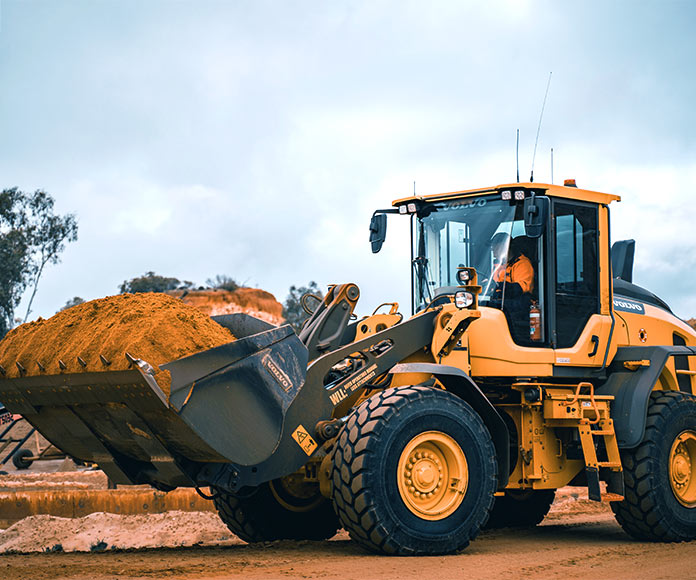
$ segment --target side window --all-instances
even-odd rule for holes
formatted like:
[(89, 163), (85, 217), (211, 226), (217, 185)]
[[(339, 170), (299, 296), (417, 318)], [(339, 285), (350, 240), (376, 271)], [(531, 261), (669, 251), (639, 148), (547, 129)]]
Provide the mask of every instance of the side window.
[(558, 348), (566, 348), (574, 345), (591, 315), (599, 312), (598, 240), (597, 217), (597, 207), (556, 202), (554, 207), (556, 258), (556, 279), (555, 283), (556, 303), (556, 339)]
[(457, 267), (461, 265), (466, 265), (470, 264), (469, 250), (470, 244), (470, 236), (468, 224), (463, 222), (448, 221), (445, 226), (440, 232), (440, 286), (457, 285), (456, 277)]

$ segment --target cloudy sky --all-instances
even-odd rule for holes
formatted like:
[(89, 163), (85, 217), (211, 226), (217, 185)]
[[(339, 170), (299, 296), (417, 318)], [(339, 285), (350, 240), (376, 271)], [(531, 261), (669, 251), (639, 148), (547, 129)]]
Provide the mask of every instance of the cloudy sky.
[(0, 187), (43, 188), (56, 198), (58, 211), (78, 214), (79, 238), (43, 276), (33, 315), (50, 316), (74, 295), (89, 299), (116, 293), (119, 283), (150, 270), (201, 284), (218, 273), (270, 291), (282, 302), (290, 284), (356, 282), (364, 292), (359, 311), (366, 314), (383, 301), (400, 300), (409, 311), (409, 248), (407, 220), (392, 219), (383, 253), (370, 254), (367, 227), (372, 211), (416, 190), (424, 194), (511, 182), (515, 176), (515, 132), (519, 127), (521, 176), (528, 176), (541, 104), (550, 70), (553, 74), (536, 158), (535, 181), (550, 181), (550, 148), (554, 149), (556, 181), (571, 177), (582, 187), (620, 194), (624, 200), (612, 207), (614, 239), (637, 239), (635, 281), (658, 293), (683, 317), (696, 316), (696, 243), (694, 235), (696, 180), (696, 77), (694, 73), (696, 4), (685, 1), (576, 2), (514, 1), (252, 1), (0, 0)]

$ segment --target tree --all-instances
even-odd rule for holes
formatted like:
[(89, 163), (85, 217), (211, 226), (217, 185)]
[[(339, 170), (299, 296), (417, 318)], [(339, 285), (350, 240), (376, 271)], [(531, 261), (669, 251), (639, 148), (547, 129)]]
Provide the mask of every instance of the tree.
[[(320, 300), (323, 299), (323, 294), (316, 283), (312, 281), (306, 286), (299, 287), (292, 285), (289, 289), (289, 293), (283, 305), (283, 316), (288, 324), (289, 323), (298, 334), (303, 325), (310, 315), (304, 310), (301, 300), (303, 295), (308, 294), (315, 296)], [(314, 309), (320, 301), (310, 298), (306, 302), (310, 309)]]
[(0, 337), (4, 336), (13, 324), (15, 310), (28, 286), (32, 286), (32, 291), (24, 320), (28, 319), (39, 282), (46, 265), (58, 263), (66, 242), (74, 242), (77, 238), (77, 221), (74, 213), (63, 216), (54, 214), (54, 199), (41, 189), (31, 193), (22, 192), (16, 187), (0, 191)]
[(38, 190), (29, 196), (26, 211), (30, 226), (28, 229), (30, 241), (31, 254), (29, 271), (30, 283), (33, 288), (24, 319), (26, 323), (31, 312), (31, 307), (37, 291), (40, 278), (46, 265), (50, 263), (57, 264), (60, 260), (59, 255), (64, 250), (66, 242), (72, 242), (77, 240), (77, 221), (74, 215), (59, 216), (54, 214), (54, 199), (44, 191)]
[(241, 287), (234, 279), (226, 275), (216, 275), (215, 279), (207, 279), (206, 283), (209, 287), (217, 289), (221, 289), (230, 291), (234, 291)]
[(77, 296), (70, 299), (68, 300), (63, 307), (61, 307), (60, 311), (63, 311), (68, 309), (74, 306), (84, 303), (86, 301), (82, 298)]
[(187, 281), (181, 281), (177, 278), (160, 276), (151, 271), (143, 275), (123, 282), (119, 287), (120, 293), (124, 294), (129, 293), (164, 292), (179, 289), (187, 289), (193, 287), (193, 282)]

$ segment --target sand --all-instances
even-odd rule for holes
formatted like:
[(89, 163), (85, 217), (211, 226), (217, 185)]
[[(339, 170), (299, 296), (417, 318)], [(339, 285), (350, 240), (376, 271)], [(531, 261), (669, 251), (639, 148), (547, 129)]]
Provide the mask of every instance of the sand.
[[(126, 354), (146, 361), (154, 367), (191, 354), (227, 343), (235, 339), (231, 333), (194, 307), (165, 294), (152, 293), (118, 295), (90, 301), (60, 312), (46, 320), (42, 319), (22, 325), (11, 331), (0, 343), (0, 363), (8, 378), (46, 374), (73, 373), (109, 370), (124, 370), (131, 366)], [(169, 373), (161, 371), (154, 376), (165, 392), (169, 390)]]
[(179, 291), (169, 292), (170, 295), (181, 299), (184, 303), (195, 307), (210, 316), (240, 313), (245, 313), (275, 325), (280, 325), (284, 323), (282, 315), (283, 306), (275, 298), (272, 294), (263, 290), (254, 288), (238, 288), (237, 290), (231, 291), (220, 289), (214, 289), (190, 291)]
[(64, 518), (47, 515), (32, 516), (19, 521), (0, 534), (0, 553), (13, 552), (43, 552), (50, 551), (83, 552), (103, 550), (152, 548), (165, 546), (174, 547), (228, 543), (235, 538), (215, 512), (195, 512), (172, 511), (156, 514), (122, 515), (99, 512), (80, 518)]

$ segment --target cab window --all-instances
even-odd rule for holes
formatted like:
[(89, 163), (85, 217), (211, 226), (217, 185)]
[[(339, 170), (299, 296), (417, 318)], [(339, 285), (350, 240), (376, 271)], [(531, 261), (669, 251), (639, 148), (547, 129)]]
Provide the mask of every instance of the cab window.
[(555, 283), (556, 305), (556, 348), (568, 348), (575, 344), (591, 315), (599, 312), (598, 239), (598, 214), (596, 206), (556, 202), (554, 206), (555, 248)]

